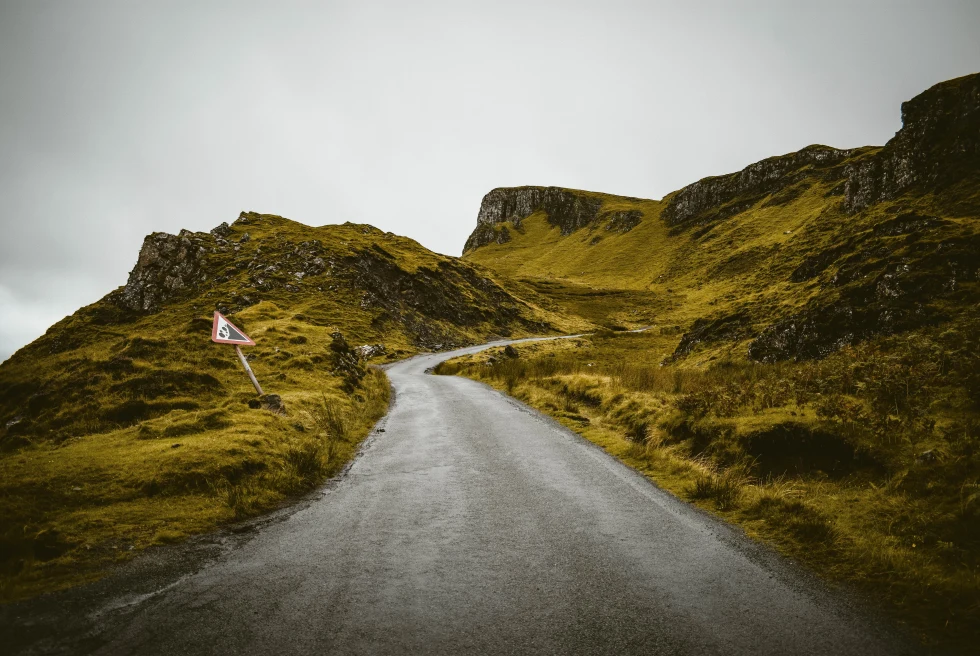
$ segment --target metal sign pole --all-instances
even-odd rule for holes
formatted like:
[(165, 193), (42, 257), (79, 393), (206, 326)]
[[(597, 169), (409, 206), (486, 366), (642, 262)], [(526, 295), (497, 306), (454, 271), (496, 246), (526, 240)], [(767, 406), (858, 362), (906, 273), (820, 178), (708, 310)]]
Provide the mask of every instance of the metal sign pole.
[(235, 349), (238, 356), (252, 383), (259, 396), (265, 395), (255, 376), (246, 358), (237, 344), (236, 343)]

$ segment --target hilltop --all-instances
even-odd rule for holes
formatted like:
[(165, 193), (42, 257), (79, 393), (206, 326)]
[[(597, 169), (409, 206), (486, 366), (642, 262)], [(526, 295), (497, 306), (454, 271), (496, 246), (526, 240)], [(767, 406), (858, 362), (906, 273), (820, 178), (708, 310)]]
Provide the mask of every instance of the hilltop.
[[(61, 321), (0, 366), (0, 512), (4, 518), (0, 546), (0, 594), (8, 599), (82, 580), (147, 545), (168, 542), (268, 509), (341, 469), (387, 405), (388, 385), (383, 373), (368, 366), (418, 353), (506, 337), (554, 333), (576, 325), (535, 305), (534, 293), (517, 285), (503, 286), (488, 269), (428, 251), (413, 241), (366, 225), (344, 224), (314, 228), (274, 215), (243, 213), (230, 225), (223, 223), (208, 233), (152, 234), (146, 237), (127, 284)], [(258, 342), (244, 350), (268, 396), (257, 400), (231, 346), (210, 343), (213, 310), (220, 311)]]

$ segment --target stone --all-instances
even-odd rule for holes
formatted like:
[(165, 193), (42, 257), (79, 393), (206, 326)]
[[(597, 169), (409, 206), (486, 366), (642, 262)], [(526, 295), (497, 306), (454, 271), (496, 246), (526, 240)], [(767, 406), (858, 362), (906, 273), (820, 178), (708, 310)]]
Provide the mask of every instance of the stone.
[(504, 348), (503, 353), (507, 358), (519, 358), (519, 353), (516, 348), (512, 345), (508, 345)]
[(608, 219), (605, 230), (617, 232), (623, 234), (631, 230), (640, 223), (643, 217), (643, 213), (638, 210), (625, 210), (623, 211), (618, 211), (603, 215), (602, 219)]
[[(231, 230), (229, 225), (227, 222), (223, 222), (217, 226), (210, 231), (210, 234), (217, 238), (222, 238), (226, 237), (230, 234)], [(224, 240), (219, 240), (219, 244)]]
[[(842, 177), (833, 168), (853, 154), (856, 150), (842, 150), (820, 145), (811, 145), (797, 152), (782, 156), (768, 158), (755, 163), (736, 173), (706, 178), (685, 187), (670, 196), (661, 216), (670, 227), (703, 223), (705, 219), (716, 220), (743, 210), (766, 195), (775, 194), (800, 182), (805, 175), (812, 175), (817, 169), (832, 178)], [(745, 199), (753, 201), (744, 207), (741, 202), (730, 208), (722, 208), (732, 201)]]
[(261, 409), (266, 410), (275, 414), (282, 415), (286, 415), (286, 407), (279, 394), (266, 394), (258, 398), (259, 400)]
[(320, 257), (316, 257), (307, 261), (304, 268), (304, 273), (311, 276), (320, 274), (325, 270), (326, 266), (325, 261)]
[(362, 359), (367, 360), (373, 357), (387, 354), (384, 344), (376, 344), (370, 345), (366, 344), (356, 347), (355, 350)]

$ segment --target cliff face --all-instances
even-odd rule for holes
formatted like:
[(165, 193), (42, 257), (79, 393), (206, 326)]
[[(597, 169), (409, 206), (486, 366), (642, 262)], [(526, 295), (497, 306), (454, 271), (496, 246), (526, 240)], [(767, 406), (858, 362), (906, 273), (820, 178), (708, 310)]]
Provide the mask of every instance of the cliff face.
[(595, 221), (603, 204), (601, 199), (558, 187), (529, 187), (496, 188), (484, 196), (477, 219), (477, 227), (468, 239), (464, 247), (465, 252), (493, 242), (502, 243), (509, 240), (509, 233), (495, 228), (498, 223), (510, 222), (519, 228), (522, 220), (541, 209), (547, 213), (549, 223), (560, 228), (563, 235), (567, 235)]
[[(837, 149), (820, 145), (811, 145), (797, 152), (759, 161), (736, 173), (702, 179), (668, 196), (661, 217), (676, 232), (695, 226), (704, 226), (734, 215), (764, 200), (767, 206), (785, 204), (800, 196), (815, 181), (841, 181), (833, 194), (843, 197), (843, 209), (851, 215), (877, 202), (892, 199), (915, 186), (930, 188), (951, 184), (980, 166), (980, 73), (941, 83), (902, 104), (903, 128), (882, 148)], [(545, 210), (550, 223), (560, 228), (564, 236), (599, 220), (603, 203), (600, 197), (557, 187), (496, 188), (483, 197), (476, 228), (464, 246), (464, 253), (489, 243), (505, 243), (512, 238), (508, 230), (498, 224), (509, 222), (519, 228), (521, 221), (537, 210)], [(618, 220), (619, 230), (630, 230), (640, 219), (631, 216), (627, 221)]]
[(819, 145), (810, 146), (798, 152), (757, 162), (736, 173), (704, 179), (682, 189), (671, 196), (662, 216), (669, 226), (703, 224), (738, 213), (770, 194), (776, 195), (769, 203), (794, 196), (794, 188), (806, 178), (843, 181), (843, 206), (848, 213), (855, 213), (877, 202), (892, 199), (915, 185), (934, 186), (954, 182), (966, 171), (976, 170), (980, 156), (980, 73), (940, 83), (901, 105), (903, 126), (884, 147), (841, 150)]
[(980, 74), (974, 74), (938, 84), (901, 105), (903, 128), (877, 153), (847, 166), (844, 205), (848, 212), (854, 213), (883, 200), (892, 199), (913, 186), (934, 187), (955, 182), (965, 174), (980, 168)]
[[(753, 205), (765, 196), (789, 190), (809, 176), (824, 178), (841, 177), (843, 172), (838, 165), (857, 151), (851, 150), (841, 150), (814, 144), (796, 153), (766, 159), (751, 165), (736, 173), (703, 179), (684, 188), (672, 195), (662, 215), (666, 223), (673, 227), (688, 224), (700, 224), (733, 215)], [(796, 195), (791, 192), (782, 198), (776, 197), (772, 201), (789, 200)]]

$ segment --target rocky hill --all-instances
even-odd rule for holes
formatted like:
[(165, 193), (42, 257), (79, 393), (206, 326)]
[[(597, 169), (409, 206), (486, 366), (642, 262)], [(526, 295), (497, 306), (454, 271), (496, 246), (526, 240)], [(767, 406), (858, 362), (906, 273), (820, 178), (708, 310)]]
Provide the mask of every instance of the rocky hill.
[[(546, 333), (555, 330), (538, 310), (499, 285), (486, 272), (454, 258), (436, 255), (410, 240), (362, 224), (311, 228), (276, 216), (244, 213), (230, 226), (225, 222), (209, 233), (152, 234), (146, 238), (126, 285), (51, 327), (44, 336), (14, 354), (0, 369), (0, 425), (17, 420), (0, 434), (0, 445), (27, 440), (63, 441), (72, 435), (122, 426), (114, 409), (82, 409), (89, 421), (82, 426), (79, 408), (63, 406), (67, 397), (107, 397), (103, 384), (111, 378), (113, 391), (126, 389), (131, 379), (156, 375), (140, 365), (167, 368), (172, 361), (200, 351), (217, 353), (208, 342), (212, 311), (216, 309), (250, 330), (265, 317), (280, 329), (317, 328), (340, 334), (351, 343), (379, 343), (390, 357), (415, 351), (448, 348), (497, 336)], [(268, 355), (262, 343), (252, 354), (261, 369)], [(315, 346), (303, 341), (301, 352), (327, 348), (330, 339)], [(118, 401), (124, 405), (132, 400), (124, 395)], [(131, 421), (151, 418), (143, 413)], [(102, 351), (111, 358), (100, 361)]]
[[(413, 241), (363, 224), (313, 228), (273, 215), (243, 213), (230, 225), (223, 223), (208, 233), (152, 234), (146, 238), (126, 285), (61, 321), (0, 366), (0, 597), (14, 597), (84, 579), (103, 565), (149, 544), (170, 541), (273, 506), (289, 495), (307, 488), (343, 465), (387, 404), (388, 382), (368, 364), (500, 337), (550, 333), (570, 327), (560, 316), (536, 308), (527, 289), (501, 285), (489, 271), (475, 265), (432, 253)], [(213, 310), (219, 310), (258, 342), (244, 350), (267, 396), (258, 400), (231, 346), (210, 343)]]
[(614, 326), (661, 325), (684, 330), (673, 358), (716, 357), (720, 351), (762, 361), (817, 358), (870, 338), (935, 325), (974, 311), (980, 298), (980, 73), (938, 84), (902, 105), (903, 126), (885, 146), (842, 150), (818, 145), (758, 162), (736, 173), (703, 179), (656, 201), (553, 188), (495, 189), (484, 198), (475, 230), (466, 244), (465, 258), (535, 285), (570, 308)]
[[(885, 146), (843, 150), (817, 145), (749, 165), (740, 172), (702, 179), (655, 202), (563, 189), (497, 189), (486, 196), (464, 257), (532, 286), (566, 308), (609, 328), (577, 340), (523, 346), (511, 353), (485, 353), (446, 363), (438, 371), (481, 379), (541, 410), (656, 481), (657, 485), (742, 527), (824, 577), (848, 582), (934, 653), (975, 653), (980, 622), (980, 389), (980, 74), (936, 85), (902, 105), (903, 127)], [(631, 216), (624, 231), (602, 216)]]
[[(490, 243), (504, 244), (510, 241), (510, 232), (505, 224), (520, 232), (523, 220), (539, 211), (544, 212), (547, 222), (558, 229), (562, 235), (568, 235), (581, 228), (602, 222), (607, 229), (626, 232), (636, 225), (643, 215), (635, 210), (618, 210), (604, 207), (607, 201), (613, 201), (619, 198), (610, 195), (551, 187), (495, 188), (483, 198), (477, 220), (477, 228), (468, 239), (464, 247), (464, 253)], [(641, 199), (622, 199), (635, 202)]]

